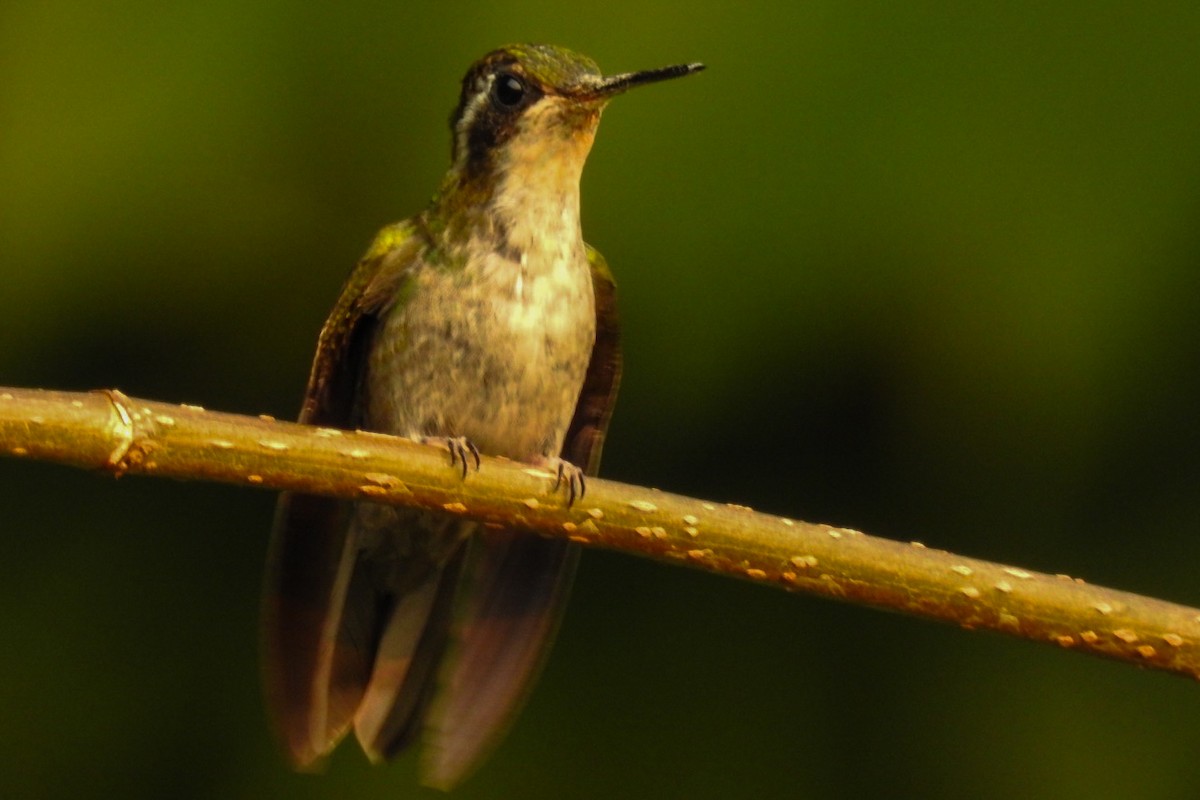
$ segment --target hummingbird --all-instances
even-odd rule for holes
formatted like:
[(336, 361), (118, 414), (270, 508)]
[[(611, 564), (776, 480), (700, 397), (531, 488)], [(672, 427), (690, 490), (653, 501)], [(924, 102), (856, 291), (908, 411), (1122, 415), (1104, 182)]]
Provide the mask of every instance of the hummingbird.
[[(465, 480), (483, 452), (544, 468), (571, 503), (586, 490), (585, 476), (596, 472), (622, 369), (614, 281), (603, 257), (582, 240), (579, 180), (605, 105), (632, 87), (692, 74), (704, 68), (698, 62), (604, 77), (593, 60), (558, 46), (520, 44), (494, 50), (469, 67), (452, 120), (451, 167), (425, 211), (381, 230), (353, 270), (320, 334), (299, 420), (314, 425), (394, 434), (444, 447)], [(352, 728), (371, 761), (386, 761), (421, 740), (421, 782), (448, 790), (472, 772), (497, 743), (531, 689), (561, 619), (579, 553), (577, 544), (537, 537), (526, 531), (485, 529), (456, 517), (374, 503), (286, 493), (279, 498), (268, 559), (263, 608), (264, 673), (269, 714), (292, 762), (301, 769), (315, 767)]]

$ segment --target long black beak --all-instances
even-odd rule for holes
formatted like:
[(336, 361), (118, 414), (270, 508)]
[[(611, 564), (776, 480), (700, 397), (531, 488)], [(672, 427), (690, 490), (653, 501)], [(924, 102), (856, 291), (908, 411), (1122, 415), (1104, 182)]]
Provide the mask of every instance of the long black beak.
[(706, 65), (697, 62), (670, 66), (662, 68), (603, 77), (595, 84), (585, 87), (581, 93), (588, 98), (608, 98), (624, 92), (633, 87), (685, 76), (704, 70)]

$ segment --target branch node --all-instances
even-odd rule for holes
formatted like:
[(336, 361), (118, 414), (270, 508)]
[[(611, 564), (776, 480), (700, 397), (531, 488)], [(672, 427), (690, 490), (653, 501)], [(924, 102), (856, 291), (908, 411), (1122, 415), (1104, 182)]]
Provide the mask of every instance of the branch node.
[(113, 473), (114, 477), (119, 477), (127, 471), (130, 465), (127, 459), (134, 445), (136, 437), (133, 418), (127, 406), (129, 398), (116, 388), (95, 390), (107, 397), (115, 413), (116, 419), (110, 427), (110, 432), (115, 440), (115, 445), (106, 458), (103, 468)]

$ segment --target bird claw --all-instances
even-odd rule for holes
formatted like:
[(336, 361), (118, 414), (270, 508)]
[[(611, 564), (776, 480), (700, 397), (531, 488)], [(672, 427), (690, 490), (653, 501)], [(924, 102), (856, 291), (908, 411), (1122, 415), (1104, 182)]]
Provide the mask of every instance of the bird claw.
[(552, 491), (556, 493), (561, 486), (566, 485), (568, 496), (568, 507), (572, 506), (576, 499), (583, 497), (586, 492), (586, 479), (582, 469), (567, 461), (557, 458), (546, 459), (545, 465), (555, 472), (555, 481)]
[(473, 460), (475, 472), (479, 471), (481, 464), (480, 452), (474, 443), (465, 437), (444, 437), (430, 436), (421, 438), (422, 443), (446, 447), (449, 452), (451, 466), (461, 465), (462, 478), (465, 479), (468, 473), (471, 461)]

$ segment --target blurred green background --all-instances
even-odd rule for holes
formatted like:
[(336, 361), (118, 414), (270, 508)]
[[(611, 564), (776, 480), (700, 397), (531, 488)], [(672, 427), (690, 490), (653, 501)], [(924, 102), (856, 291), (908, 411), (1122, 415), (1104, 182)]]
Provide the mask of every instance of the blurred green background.
[[(288, 418), (295, 413), (318, 329), (345, 275), (378, 227), (422, 208), (448, 163), (447, 117), (468, 63), (506, 41), (551, 41), (581, 50), (613, 72), (703, 59), (709, 72), (621, 97), (608, 111), (584, 180), (585, 236), (606, 254), (621, 283), (628, 370), (606, 453), (604, 475), (935, 546), (1200, 605), (1200, 5), (1179, 3), (716, 3), (610, 2), (577, 8), (555, 3), (215, 2), (203, 4), (6, 2), (0, 6), (0, 384), (75, 389), (116, 386), (133, 395)], [(1194, 797), (1200, 793), (1200, 689), (1187, 681), (1039, 647), (596, 552), (586, 554), (554, 659), (510, 737), (460, 796), (529, 798)], [(346, 746), (321, 778), (290, 774), (269, 737), (259, 695), (256, 633), (259, 578), (274, 497), (266, 492), (138, 479), (111, 480), (50, 465), (0, 460), (0, 796), (415, 798), (414, 758), (377, 770)]]

